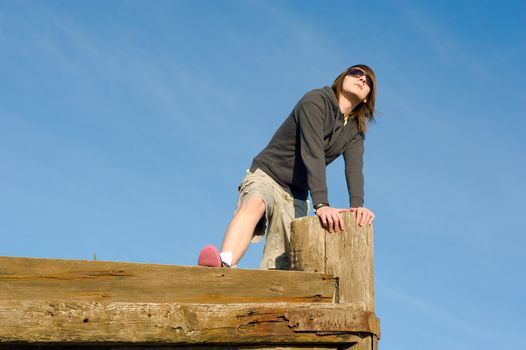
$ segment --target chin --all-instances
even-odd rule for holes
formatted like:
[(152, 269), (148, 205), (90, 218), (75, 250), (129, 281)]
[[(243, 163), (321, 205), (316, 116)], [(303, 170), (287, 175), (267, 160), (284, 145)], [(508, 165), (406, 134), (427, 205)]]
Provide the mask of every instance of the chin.
[(358, 89), (352, 89), (348, 92), (351, 94), (358, 98), (358, 99), (363, 100), (365, 97), (363, 91), (362, 91)]

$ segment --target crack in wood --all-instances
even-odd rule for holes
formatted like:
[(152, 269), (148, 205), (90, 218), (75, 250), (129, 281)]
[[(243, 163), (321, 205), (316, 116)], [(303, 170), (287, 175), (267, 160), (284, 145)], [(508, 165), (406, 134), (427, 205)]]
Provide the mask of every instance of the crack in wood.
[(88, 279), (95, 279), (117, 277), (131, 277), (135, 275), (129, 273), (124, 270), (102, 270), (100, 271), (67, 271), (55, 274), (30, 275), (30, 274), (25, 275), (23, 274), (9, 274), (11, 275), (4, 274), (0, 275), (0, 281), (19, 280), (65, 280)]
[(242, 324), (237, 327), (238, 331), (242, 331), (250, 329), (253, 329), (257, 327), (263, 326), (263, 327), (267, 324), (274, 324), (279, 323), (288, 322), (288, 318), (287, 320), (285, 316), (276, 316), (275, 319), (269, 320), (256, 320), (250, 321), (246, 324)]

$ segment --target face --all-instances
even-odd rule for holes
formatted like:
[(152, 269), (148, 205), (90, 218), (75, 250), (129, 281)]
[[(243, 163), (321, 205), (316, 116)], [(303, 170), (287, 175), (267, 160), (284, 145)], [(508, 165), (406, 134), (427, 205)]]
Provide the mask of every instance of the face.
[(372, 81), (366, 75), (364, 71), (358, 68), (351, 68), (348, 73), (345, 77), (343, 84), (343, 90), (353, 95), (360, 100), (365, 100), (371, 90)]

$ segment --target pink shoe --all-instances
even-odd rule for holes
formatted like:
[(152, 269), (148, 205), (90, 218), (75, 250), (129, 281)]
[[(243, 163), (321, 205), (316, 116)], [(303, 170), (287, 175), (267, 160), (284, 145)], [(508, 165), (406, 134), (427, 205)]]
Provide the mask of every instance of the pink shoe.
[(222, 265), (220, 254), (216, 247), (212, 245), (208, 245), (204, 247), (200, 253), (198, 260), (198, 265), (200, 266), (217, 267), (221, 267)]

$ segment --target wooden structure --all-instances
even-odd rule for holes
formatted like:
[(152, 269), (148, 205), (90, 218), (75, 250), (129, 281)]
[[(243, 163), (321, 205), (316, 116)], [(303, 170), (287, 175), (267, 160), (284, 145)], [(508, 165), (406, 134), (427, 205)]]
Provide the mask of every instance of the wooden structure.
[(160, 348), (195, 349), (199, 348), (214, 349), (376, 349), (379, 336), (379, 322), (374, 313), (374, 295), (372, 269), (372, 227), (357, 228), (352, 214), (346, 214), (347, 231), (330, 235), (321, 228), (316, 217), (304, 218), (293, 223), (292, 251), (295, 269), (304, 271), (270, 271), (86, 261), (0, 257), (0, 348), (52, 348), (63, 347), (109, 349), (146, 349)]

